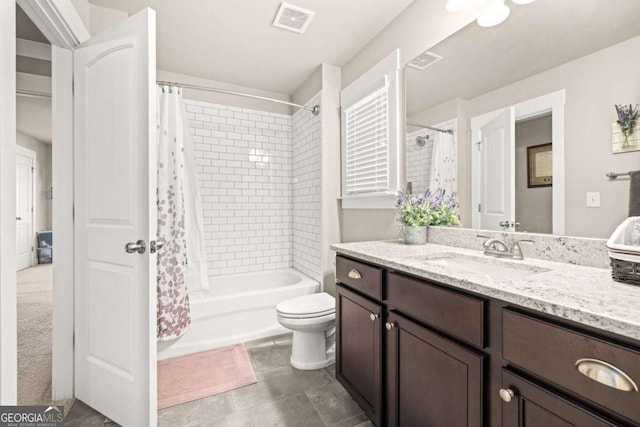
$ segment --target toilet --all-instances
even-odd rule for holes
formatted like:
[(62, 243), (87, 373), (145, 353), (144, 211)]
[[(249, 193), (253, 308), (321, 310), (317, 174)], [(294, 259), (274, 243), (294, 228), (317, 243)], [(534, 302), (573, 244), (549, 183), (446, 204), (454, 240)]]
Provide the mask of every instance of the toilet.
[(292, 349), (290, 362), (293, 367), (302, 370), (308, 370), (319, 369), (334, 363), (335, 359), (335, 298), (327, 293), (317, 293), (294, 298), (284, 301), (277, 305), (277, 319), (281, 325), (293, 331)]

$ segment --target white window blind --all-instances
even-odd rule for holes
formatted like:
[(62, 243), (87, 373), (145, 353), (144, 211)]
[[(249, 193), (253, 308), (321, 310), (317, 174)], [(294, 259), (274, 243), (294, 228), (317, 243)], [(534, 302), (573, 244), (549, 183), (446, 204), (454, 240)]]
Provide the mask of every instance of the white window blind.
[(345, 110), (346, 158), (346, 195), (354, 195), (387, 191), (389, 187), (389, 116), (388, 87), (386, 85), (357, 102)]

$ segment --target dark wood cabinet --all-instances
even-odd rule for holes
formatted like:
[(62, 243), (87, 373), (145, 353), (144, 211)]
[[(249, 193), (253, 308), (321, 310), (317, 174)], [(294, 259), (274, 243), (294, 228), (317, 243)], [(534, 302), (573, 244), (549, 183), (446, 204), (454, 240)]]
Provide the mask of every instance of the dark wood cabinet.
[(390, 312), (385, 323), (387, 332), (386, 341), (387, 403), (388, 407), (387, 426), (419, 426), (478, 427), (483, 426), (483, 361), (484, 355), (457, 344), (398, 314)]
[(382, 330), (381, 305), (359, 295), (338, 284), (336, 302), (336, 337), (337, 343), (336, 366), (336, 378), (345, 388), (362, 408), (374, 424), (381, 426), (382, 408)]
[(619, 424), (610, 421), (569, 400), (554, 393), (504, 368), (501, 377), (503, 386), (499, 393), (502, 399), (502, 425), (517, 427), (521, 426), (566, 427), (576, 426), (583, 427), (591, 427), (618, 426)]
[(502, 301), (339, 254), (336, 262), (337, 292), (337, 337), (336, 376), (376, 426), (405, 427), (423, 426), (470, 427), (640, 426), (640, 343), (540, 312), (515, 306)]

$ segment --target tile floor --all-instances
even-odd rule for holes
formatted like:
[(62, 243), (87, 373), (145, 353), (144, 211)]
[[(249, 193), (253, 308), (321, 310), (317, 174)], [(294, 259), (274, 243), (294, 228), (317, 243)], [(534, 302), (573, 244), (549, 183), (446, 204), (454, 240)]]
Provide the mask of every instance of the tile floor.
[[(212, 426), (247, 427), (253, 426), (314, 427), (374, 427), (372, 424), (335, 378), (335, 369), (333, 365), (323, 369), (312, 371), (300, 371), (290, 367), (291, 334), (245, 343), (255, 371), (258, 383), (206, 398), (160, 410), (158, 414), (158, 426)], [(105, 423), (105, 417), (77, 400), (65, 420), (65, 427), (86, 426), (98, 426), (115, 427), (115, 423)]]

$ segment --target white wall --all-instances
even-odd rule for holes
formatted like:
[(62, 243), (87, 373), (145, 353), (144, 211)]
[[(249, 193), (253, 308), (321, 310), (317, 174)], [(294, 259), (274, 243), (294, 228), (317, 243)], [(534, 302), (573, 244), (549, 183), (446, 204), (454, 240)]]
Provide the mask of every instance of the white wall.
[[(91, 4), (89, 4), (89, 25), (85, 24), (90, 30), (92, 36), (101, 32), (111, 27), (117, 23), (127, 18), (128, 14), (124, 12)], [(74, 0), (77, 2), (80, 0)]]
[(405, 10), (384, 29), (342, 68), (342, 83), (344, 88), (378, 62), (385, 56), (394, 49), (399, 48), (401, 52), (401, 64), (403, 65), (424, 51), (430, 48), (473, 21), (493, 0), (480, 0), (473, 2), (463, 11), (453, 13), (445, 11), (445, 1), (423, 0), (414, 0)]
[[(292, 108), (284, 104), (238, 96), (218, 93), (201, 90), (184, 89), (184, 98), (230, 106), (289, 115), (293, 112)], [(255, 95), (286, 101), (290, 101), (290, 95), (273, 92), (207, 79), (161, 70), (157, 70), (157, 79), (161, 81), (177, 82), (179, 83), (209, 87)]]
[(291, 267), (292, 231), (291, 225), (292, 199), (291, 175), (292, 163), (291, 134), (291, 116), (186, 99), (185, 102), (194, 145), (204, 214), (205, 242), (209, 276)]
[[(293, 241), (292, 264), (294, 268), (321, 283), (322, 279), (322, 236), (321, 229), (322, 225), (321, 186), (322, 182), (321, 157), (322, 140), (321, 135), (321, 115), (315, 116), (306, 110), (300, 109), (292, 117), (292, 162), (293, 166), (292, 177), (292, 231)], [(306, 106), (320, 104), (320, 93), (305, 102)]]
[(540, 187), (528, 188), (528, 166), (527, 147), (535, 146), (552, 142), (552, 126), (551, 115), (516, 123), (516, 213), (515, 218), (520, 224), (516, 231), (535, 233), (552, 233), (553, 229), (552, 224), (552, 187)]
[(52, 229), (52, 201), (46, 199), (45, 194), (52, 186), (52, 165), (51, 156), (52, 152), (51, 145), (19, 132), (16, 132), (16, 144), (29, 149), (36, 153), (35, 189), (35, 206), (36, 214), (34, 228), (35, 232)]

